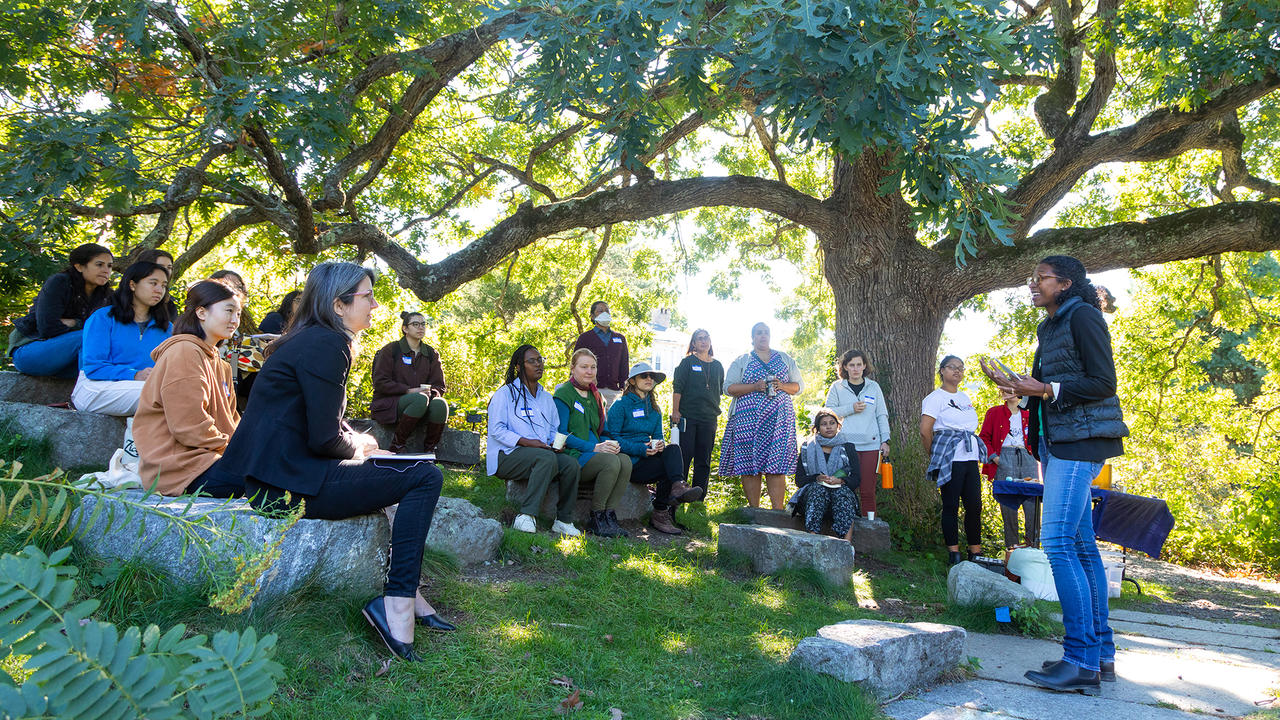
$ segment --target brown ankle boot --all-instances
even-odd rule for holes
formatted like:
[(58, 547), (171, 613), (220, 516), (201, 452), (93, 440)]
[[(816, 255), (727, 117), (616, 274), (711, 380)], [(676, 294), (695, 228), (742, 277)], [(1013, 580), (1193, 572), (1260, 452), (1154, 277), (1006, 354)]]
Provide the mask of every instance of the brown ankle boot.
[(428, 422), (426, 425), (423, 452), (430, 453), (435, 451), (446, 427), (445, 423), (438, 423)]
[(705, 492), (703, 488), (696, 486), (691, 486), (682, 481), (678, 481), (672, 484), (671, 493), (669, 504), (673, 505), (683, 502), (697, 502), (703, 499)]
[(672, 513), (670, 508), (660, 509), (653, 510), (648, 524), (655, 529), (666, 534), (679, 535), (684, 534), (681, 530), (673, 524)]
[(396, 426), (393, 437), (389, 446), (390, 452), (398, 454), (404, 451), (406, 445), (409, 437), (421, 419), (420, 417), (415, 417), (407, 415), (402, 415)]

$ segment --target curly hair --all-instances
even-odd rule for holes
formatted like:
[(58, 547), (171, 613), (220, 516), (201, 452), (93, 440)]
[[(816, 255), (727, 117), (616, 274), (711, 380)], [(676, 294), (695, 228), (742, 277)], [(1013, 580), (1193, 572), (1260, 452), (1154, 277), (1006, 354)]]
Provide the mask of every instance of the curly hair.
[(1068, 288), (1059, 292), (1055, 299), (1055, 305), (1060, 306), (1071, 297), (1079, 297), (1083, 302), (1096, 308), (1102, 309), (1098, 291), (1087, 277), (1085, 269), (1082, 263), (1074, 257), (1062, 255), (1044, 257), (1039, 263), (1052, 267), (1061, 280), (1069, 280), (1071, 284)]

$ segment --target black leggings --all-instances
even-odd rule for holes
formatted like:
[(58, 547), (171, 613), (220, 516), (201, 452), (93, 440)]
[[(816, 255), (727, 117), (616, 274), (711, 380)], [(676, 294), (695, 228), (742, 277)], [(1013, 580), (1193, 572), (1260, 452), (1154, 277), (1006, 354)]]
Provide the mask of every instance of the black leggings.
[[(393, 597), (415, 597), (419, 583), (424, 544), (441, 490), (443, 475), (434, 464), (387, 463), (380, 467), (371, 459), (359, 464), (343, 464), (336, 460), (330, 463), (323, 483), (316, 496), (303, 496), (306, 518), (338, 520), (376, 512), (387, 506), (399, 504), (392, 526), (390, 564), (383, 594)], [(245, 484), (245, 491), (254, 507), (261, 510), (280, 510), (283, 505), (283, 491), (249, 476)], [(299, 496), (295, 493), (292, 497), (294, 505)]]
[(640, 458), (635, 460), (630, 478), (632, 483), (645, 484), (656, 482), (656, 490), (652, 506), (657, 510), (665, 510), (668, 506), (668, 500), (671, 495), (673, 483), (684, 479), (681, 447), (677, 445), (667, 445), (662, 452)]
[(695, 421), (688, 418), (681, 418), (679, 444), (683, 451), (683, 477), (687, 477), (691, 462), (693, 466), (692, 484), (705, 490), (708, 488), (711, 458), (717, 426), (716, 420)]
[[(958, 514), (963, 501), (965, 517), (965, 534), (969, 545), (981, 545), (981, 480), (977, 461), (952, 462), (951, 480), (939, 488), (942, 501), (941, 522), (945, 545), (949, 546), (958, 545)], [(930, 475), (936, 479), (936, 471)]]

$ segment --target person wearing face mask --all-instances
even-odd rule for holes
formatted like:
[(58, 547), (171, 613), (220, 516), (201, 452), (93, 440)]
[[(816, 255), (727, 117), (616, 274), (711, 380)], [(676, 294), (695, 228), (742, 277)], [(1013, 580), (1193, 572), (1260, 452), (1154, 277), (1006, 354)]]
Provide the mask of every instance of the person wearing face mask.
[(86, 242), (70, 252), (66, 269), (47, 278), (27, 315), (15, 320), (15, 329), (9, 336), (8, 351), (17, 370), (23, 374), (71, 379), (77, 377), (84, 324), (91, 313), (109, 302), (112, 292), (110, 285), (113, 257), (107, 247)]
[(607, 408), (620, 394), (627, 379), (630, 364), (627, 340), (625, 336), (611, 329), (611, 316), (608, 303), (602, 300), (596, 300), (590, 307), (590, 313), (594, 326), (582, 334), (575, 341), (574, 350), (589, 349), (597, 359), (597, 386)]
[(187, 291), (186, 311), (174, 322), (174, 334), (151, 353), (156, 363), (141, 392), (133, 430), (140, 463), (138, 473), (148, 487), (166, 496), (197, 493), (222, 498), (240, 495), (244, 489), (243, 478), (224, 473), (218, 463), (239, 421), (230, 366), (221, 359), (216, 346), (233, 335), (239, 322), (240, 302), (234, 290), (220, 281), (201, 281)]
[(133, 416), (143, 385), (153, 370), (152, 351), (170, 336), (172, 323), (166, 302), (169, 275), (161, 266), (151, 262), (137, 262), (126, 269), (109, 305), (94, 312), (85, 323), (80, 362), (80, 373), (72, 393), (72, 402), (77, 410), (117, 416)]

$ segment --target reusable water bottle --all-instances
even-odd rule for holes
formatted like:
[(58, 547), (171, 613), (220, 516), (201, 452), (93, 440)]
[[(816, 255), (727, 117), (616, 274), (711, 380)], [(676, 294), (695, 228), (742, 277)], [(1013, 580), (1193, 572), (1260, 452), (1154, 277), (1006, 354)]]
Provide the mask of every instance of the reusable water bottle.
[(882, 462), (880, 466), (881, 480), (881, 488), (890, 489), (894, 487), (893, 478), (893, 465), (889, 462)]

